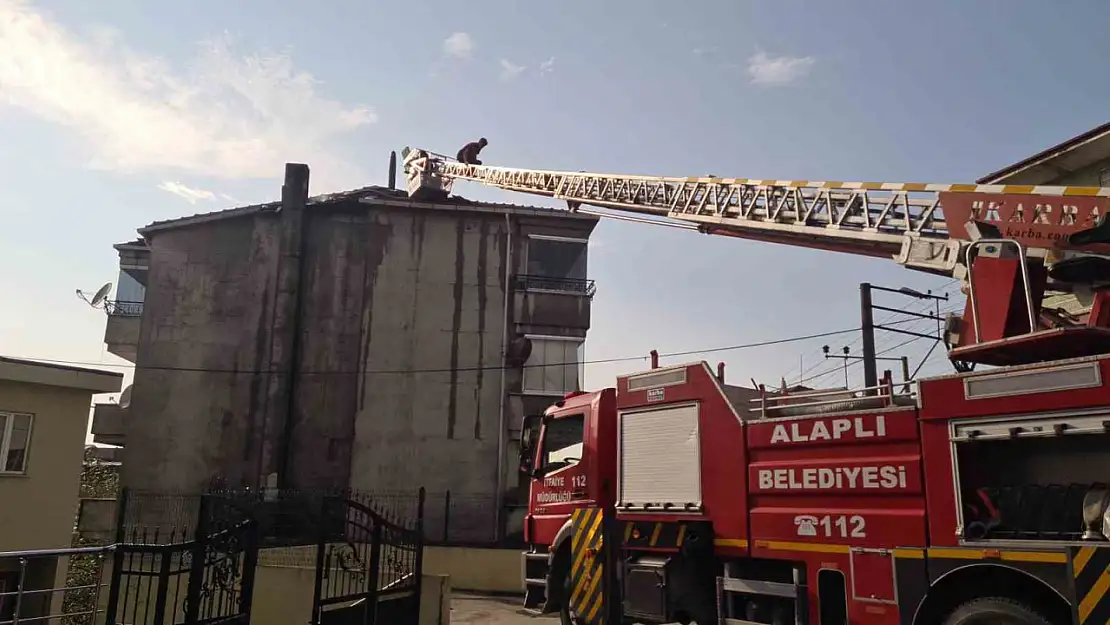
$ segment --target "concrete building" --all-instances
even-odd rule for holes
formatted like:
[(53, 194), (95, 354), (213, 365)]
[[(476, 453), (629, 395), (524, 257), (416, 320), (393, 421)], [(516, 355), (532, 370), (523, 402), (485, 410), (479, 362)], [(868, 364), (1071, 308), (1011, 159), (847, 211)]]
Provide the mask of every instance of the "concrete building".
[(211, 486), (350, 487), (368, 490), (451, 490), (453, 497), (486, 497), (485, 506), (496, 512), (498, 497), (511, 496), (518, 481), (515, 445), (522, 415), (539, 410), (580, 385), (582, 356), (594, 286), (587, 276), (587, 243), (597, 218), (544, 208), (471, 202), (457, 197), (437, 203), (411, 201), (403, 191), (374, 187), (308, 199), (308, 167), (289, 165), (281, 201), (154, 223), (139, 230), (142, 240), (115, 246), (120, 256), (120, 289), (108, 304), (107, 349), (137, 365), (129, 402), (96, 408), (93, 431), (98, 442), (123, 445), (122, 481), (126, 487), (167, 492), (193, 492)]
[[(0, 357), (0, 528), (0, 623), (12, 618), (15, 603), (1, 594), (14, 591), (21, 577), (20, 558), (9, 554), (36, 550), (66, 548), (71, 545), (78, 500), (84, 443), (92, 394), (119, 392), (123, 374)], [(53, 557), (29, 557), (23, 575), (23, 589), (42, 589), (63, 587), (66, 561)], [(24, 619), (49, 613), (51, 601), (60, 602), (61, 597), (40, 593), (28, 596), (36, 605), (23, 607), (20, 614)]]
[[(1066, 185), (1110, 187), (1110, 122), (1099, 126), (982, 177), (976, 181), (980, 184)], [(1085, 315), (1090, 312), (1091, 301), (1088, 294), (1051, 294), (1045, 298), (1044, 306), (1051, 308), (1060, 308), (1073, 315)]]

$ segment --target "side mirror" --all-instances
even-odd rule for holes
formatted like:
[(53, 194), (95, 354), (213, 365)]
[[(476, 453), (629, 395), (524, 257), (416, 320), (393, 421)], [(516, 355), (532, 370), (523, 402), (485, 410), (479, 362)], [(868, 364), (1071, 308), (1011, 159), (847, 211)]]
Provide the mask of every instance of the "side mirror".
[(520, 471), (532, 475), (534, 471), (535, 454), (543, 421), (542, 415), (528, 415), (524, 417), (520, 436), (519, 453), (520, 453), (519, 464)]

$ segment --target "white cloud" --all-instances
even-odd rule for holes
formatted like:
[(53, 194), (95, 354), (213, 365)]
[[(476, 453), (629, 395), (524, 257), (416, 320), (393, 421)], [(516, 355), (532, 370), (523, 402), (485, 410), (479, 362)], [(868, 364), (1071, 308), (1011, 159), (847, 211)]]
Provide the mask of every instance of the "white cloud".
[(197, 57), (183, 71), (158, 58), (125, 47), (115, 31), (103, 27), (84, 41), (22, 0), (0, 0), (0, 108), (10, 106), (69, 129), (84, 142), (90, 167), (125, 173), (163, 173), (173, 170), (217, 178), (280, 178), (285, 161), (307, 162), (313, 170), (312, 190), (317, 193), (366, 183), (360, 169), (324, 146), (328, 141), (376, 122), (376, 113), (367, 107), (345, 105), (317, 94), (312, 74), (296, 69), (287, 54), (236, 54), (228, 37), (202, 43)]
[(800, 57), (793, 57), (785, 56), (773, 57), (762, 51), (759, 51), (748, 59), (748, 71), (751, 83), (774, 86), (779, 86), (788, 84), (805, 77), (817, 61), (813, 56)]
[(448, 56), (463, 59), (469, 58), (472, 54), (475, 47), (475, 44), (471, 36), (465, 32), (456, 32), (447, 37), (443, 42), (443, 52)]
[(216, 194), (210, 191), (190, 187), (181, 183), (173, 181), (165, 181), (157, 185), (159, 189), (178, 196), (194, 205), (198, 201), (212, 201), (216, 199)]
[(500, 59), (500, 65), (501, 69), (500, 76), (501, 80), (511, 81), (518, 77), (526, 68), (523, 66), (517, 65), (506, 59)]
[(554, 71), (555, 57), (553, 56), (547, 60), (541, 63), (539, 67), (539, 72), (541, 76), (543, 76), (551, 73)]

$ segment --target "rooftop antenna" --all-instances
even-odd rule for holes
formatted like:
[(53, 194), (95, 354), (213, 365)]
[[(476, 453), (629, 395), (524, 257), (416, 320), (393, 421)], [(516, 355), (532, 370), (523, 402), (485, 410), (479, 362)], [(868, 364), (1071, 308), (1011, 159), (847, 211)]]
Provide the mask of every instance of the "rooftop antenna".
[(91, 299), (87, 297), (83, 291), (77, 288), (76, 292), (77, 296), (94, 308), (99, 308), (103, 307), (104, 301), (111, 289), (113, 285), (111, 282), (107, 282), (95, 292)]

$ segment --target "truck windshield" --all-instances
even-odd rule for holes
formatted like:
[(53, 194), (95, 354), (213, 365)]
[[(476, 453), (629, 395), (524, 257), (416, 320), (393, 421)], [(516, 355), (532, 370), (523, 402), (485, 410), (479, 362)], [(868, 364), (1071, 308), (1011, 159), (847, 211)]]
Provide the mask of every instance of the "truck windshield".
[(569, 415), (553, 419), (548, 422), (544, 431), (543, 453), (540, 465), (544, 473), (549, 473), (579, 461), (582, 455), (584, 435), (584, 415)]

